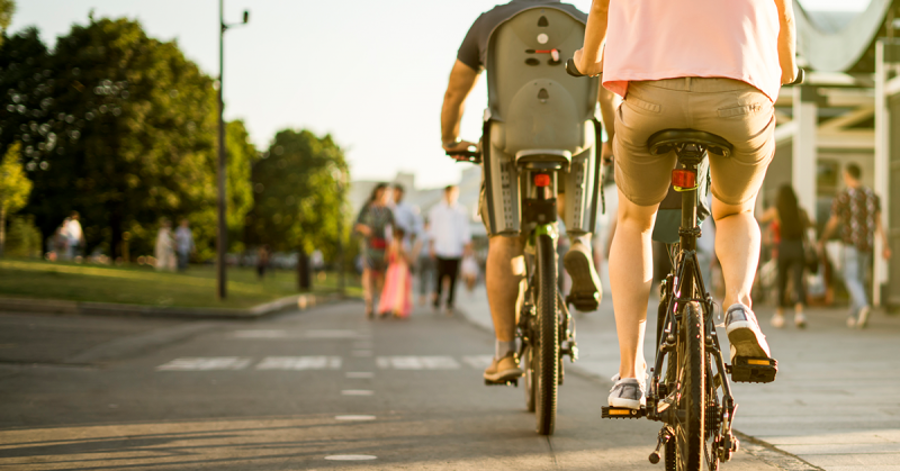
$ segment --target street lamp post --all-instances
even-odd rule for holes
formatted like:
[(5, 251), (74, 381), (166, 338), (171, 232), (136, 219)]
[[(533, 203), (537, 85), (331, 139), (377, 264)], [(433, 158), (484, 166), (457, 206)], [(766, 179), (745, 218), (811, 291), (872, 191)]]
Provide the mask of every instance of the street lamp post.
[(220, 300), (225, 299), (227, 294), (226, 283), (226, 262), (225, 257), (227, 250), (227, 227), (226, 212), (227, 208), (226, 191), (227, 162), (225, 143), (224, 100), (223, 96), (224, 84), (224, 34), (229, 28), (249, 23), (249, 11), (243, 11), (243, 23), (229, 25), (224, 22), (224, 0), (219, 0), (220, 23), (219, 54), (220, 62), (218, 96), (218, 152), (217, 175), (217, 236), (216, 240), (217, 258), (217, 295)]
[[(338, 290), (341, 296), (345, 295), (345, 255), (343, 239), (344, 221), (343, 205), (341, 204), (338, 210), (338, 238), (337, 242), (338, 256)], [(332, 176), (337, 184), (339, 196), (339, 201), (343, 203), (344, 192), (346, 184), (345, 173), (336, 168), (332, 172)]]

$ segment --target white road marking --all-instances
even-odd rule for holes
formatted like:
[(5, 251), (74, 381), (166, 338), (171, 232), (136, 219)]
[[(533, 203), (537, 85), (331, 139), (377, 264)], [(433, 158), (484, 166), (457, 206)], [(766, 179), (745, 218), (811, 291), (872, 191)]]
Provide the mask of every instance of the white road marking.
[(240, 370), (246, 368), (250, 363), (252, 359), (237, 357), (196, 357), (194, 358), (178, 358), (156, 368), (159, 371), (200, 371), (223, 370)]
[(311, 339), (346, 339), (365, 340), (370, 338), (369, 335), (351, 330), (323, 329), (321, 330), (296, 331), (284, 330), (260, 329), (243, 329), (233, 331), (233, 336), (237, 338), (254, 339), (296, 339), (300, 338)]
[(337, 339), (354, 339), (365, 338), (366, 336), (353, 330), (341, 330), (329, 329), (327, 330), (310, 330), (305, 332), (305, 337), (308, 338)]
[(340, 357), (332, 356), (311, 356), (289, 357), (267, 357), (255, 367), (258, 370), (323, 370), (327, 369), (336, 370), (341, 368), (342, 360)]
[(355, 461), (374, 460), (378, 458), (373, 455), (330, 455), (325, 457), (325, 460), (340, 461)]
[(435, 370), (460, 369), (460, 364), (450, 356), (389, 356), (387, 357), (376, 357), (376, 365), (381, 369), (412, 370)]
[(284, 338), (289, 337), (289, 333), (284, 330), (239, 330), (234, 332), (234, 336), (238, 338)]
[(374, 373), (370, 372), (348, 372), (344, 375), (349, 379), (369, 379), (374, 377)]
[(462, 359), (465, 363), (474, 368), (478, 369), (482, 369), (487, 367), (491, 364), (493, 360), (493, 356), (489, 355), (479, 355), (475, 356), (464, 356)]
[(370, 396), (374, 394), (374, 391), (370, 390), (343, 390), (342, 389), (341, 394), (347, 396)]
[(366, 421), (375, 420), (376, 417), (372, 415), (341, 415), (335, 417), (336, 420), (353, 421)]
[(371, 357), (372, 355), (372, 351), (370, 350), (354, 350), (350, 353), (355, 357)]

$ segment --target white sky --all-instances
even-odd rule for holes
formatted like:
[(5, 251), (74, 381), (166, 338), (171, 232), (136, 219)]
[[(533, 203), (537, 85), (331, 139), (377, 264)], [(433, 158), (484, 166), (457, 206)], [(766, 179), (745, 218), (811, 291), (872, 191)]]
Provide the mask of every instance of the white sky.
[[(473, 20), (500, 0), (317, 0), (226, 0), (226, 21), (238, 22), (244, 9), (250, 9), (250, 24), (226, 33), (225, 80), (226, 119), (243, 118), (257, 147), (264, 150), (275, 132), (286, 127), (310, 129), (318, 133), (330, 132), (348, 151), (353, 179), (390, 179), (400, 170), (416, 173), (417, 186), (435, 186), (457, 181), (465, 164), (454, 164), (440, 149), (439, 113), (448, 75), (459, 45)], [(85, 24), (92, 8), (96, 19), (103, 16), (138, 18), (150, 36), (165, 40), (176, 39), (183, 52), (211, 76), (218, 74), (218, 2), (213, 0), (19, 0), (10, 31), (15, 32), (27, 26), (37, 25), (45, 42), (52, 47), (57, 36), (67, 33), (73, 23)], [(483, 78), (468, 101), (461, 136), (476, 141), (480, 134), (482, 110), (486, 107), (486, 87)], [(870, 0), (801, 0), (808, 9), (863, 10)], [(567, 0), (587, 12), (591, 0)]]

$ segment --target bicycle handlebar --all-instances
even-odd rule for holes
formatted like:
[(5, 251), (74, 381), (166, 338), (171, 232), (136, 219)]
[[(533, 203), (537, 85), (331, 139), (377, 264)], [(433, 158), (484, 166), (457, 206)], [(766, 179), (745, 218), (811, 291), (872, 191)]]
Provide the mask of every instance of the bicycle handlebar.
[(445, 155), (452, 157), (455, 161), (461, 162), (480, 163), (481, 159), (481, 153), (478, 151), (464, 150), (459, 151), (447, 151)]

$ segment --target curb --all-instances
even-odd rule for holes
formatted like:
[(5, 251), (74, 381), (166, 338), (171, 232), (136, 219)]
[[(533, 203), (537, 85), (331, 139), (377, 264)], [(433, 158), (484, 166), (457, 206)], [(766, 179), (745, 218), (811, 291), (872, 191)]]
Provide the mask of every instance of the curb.
[(32, 313), (66, 315), (125, 316), (150, 317), (174, 317), (204, 319), (229, 319), (252, 320), (294, 309), (303, 311), (317, 305), (335, 302), (346, 298), (338, 293), (323, 295), (311, 294), (293, 295), (249, 308), (202, 308), (158, 307), (124, 304), (19, 298), (10, 298), (0, 297), (0, 312)]

